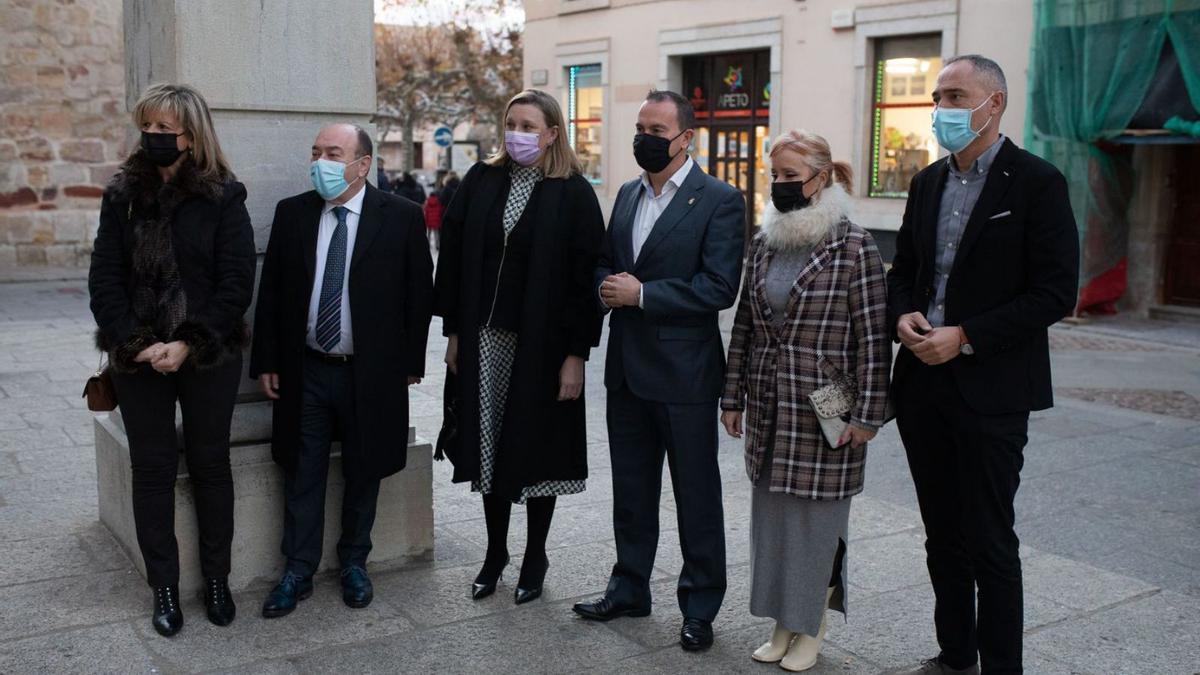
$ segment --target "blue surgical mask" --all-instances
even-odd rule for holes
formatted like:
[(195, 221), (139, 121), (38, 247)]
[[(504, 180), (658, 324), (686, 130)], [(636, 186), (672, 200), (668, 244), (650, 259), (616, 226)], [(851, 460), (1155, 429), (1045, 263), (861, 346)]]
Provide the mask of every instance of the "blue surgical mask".
[(972, 109), (951, 109), (936, 107), (932, 117), (932, 128), (939, 145), (952, 153), (956, 153), (964, 149), (979, 136), (981, 131), (991, 122), (992, 117), (978, 130), (972, 130), (971, 125), (971, 119), (973, 112), (980, 109), (992, 99), (990, 94), (980, 105)]
[(327, 201), (334, 200), (345, 192), (351, 185), (344, 179), (345, 170), (348, 166), (366, 158), (365, 156), (348, 163), (344, 163), (322, 158), (313, 161), (310, 166), (310, 178), (315, 189), (321, 197)]

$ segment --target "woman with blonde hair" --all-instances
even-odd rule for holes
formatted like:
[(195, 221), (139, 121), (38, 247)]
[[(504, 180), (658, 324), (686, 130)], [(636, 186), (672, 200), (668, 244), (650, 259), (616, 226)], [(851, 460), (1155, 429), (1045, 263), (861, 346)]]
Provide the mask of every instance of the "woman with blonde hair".
[[(885, 321), (886, 305), (884, 265), (870, 233), (848, 220), (850, 167), (834, 160), (824, 138), (799, 130), (780, 135), (771, 148), (771, 202), (765, 210), (762, 229), (751, 241), (729, 350), (721, 422), (731, 437), (745, 437), (745, 463), (753, 486), (751, 514), (751, 614), (776, 619), (772, 637), (752, 654), (755, 661), (778, 662), (784, 670), (802, 671), (815, 665), (825, 629), (825, 613), (829, 606), (845, 613), (847, 536), (851, 497), (862, 490), (867, 443), (883, 423), (891, 352)], [(829, 442), (808, 395), (831, 384), (846, 402), (845, 429)]]
[(148, 87), (134, 108), (133, 121), (141, 131), (140, 143), (113, 178), (104, 193), (89, 275), (91, 309), (98, 325), (97, 345), (108, 354), (121, 413), (130, 448), (134, 522), (149, 585), (154, 589), (153, 627), (164, 637), (176, 634), (184, 624), (178, 596), (179, 556), (174, 531), (174, 487), (179, 457), (175, 421), (176, 400), (182, 409), (184, 450), (198, 517), (200, 558), (207, 615), (215, 625), (229, 625), (236, 611), (228, 586), (233, 528), (233, 490), (229, 454), (229, 429), (241, 371), (242, 348), (246, 333), (243, 317), (253, 295), (255, 251), (244, 186), (237, 182), (219, 146), (208, 107), (198, 91), (184, 85), (160, 84)]
[(488, 537), (487, 557), (471, 589), (476, 600), (493, 593), (509, 558), (506, 541), (512, 503), (527, 505), (528, 536), (514, 599), (518, 605), (540, 597), (549, 562), (544, 549), (557, 496), (584, 491), (587, 472), (583, 364), (599, 341), (601, 320), (592, 291), (592, 277), (605, 228), (599, 204), (566, 137), (566, 126), (557, 100), (540, 90), (526, 90), (513, 97), (506, 107), (504, 143), (493, 156), (469, 169), (443, 215), (441, 247), (435, 286), (435, 313), (443, 318), (443, 332), (449, 339), (445, 363), (456, 381), (449, 383), (448, 394), (457, 399), (457, 437), (447, 452), (455, 464), (454, 482), (470, 481), (472, 489), (482, 494)]

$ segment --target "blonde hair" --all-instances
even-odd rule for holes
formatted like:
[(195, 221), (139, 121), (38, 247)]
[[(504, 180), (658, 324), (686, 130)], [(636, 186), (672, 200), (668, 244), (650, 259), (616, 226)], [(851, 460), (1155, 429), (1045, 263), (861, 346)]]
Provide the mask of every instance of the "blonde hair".
[(221, 181), (233, 179), (234, 175), (220, 147), (208, 106), (200, 93), (190, 86), (179, 84), (156, 84), (148, 87), (142, 94), (134, 108), (132, 118), (138, 129), (156, 112), (164, 112), (174, 115), (181, 125), (181, 130), (190, 136), (192, 142), (190, 152), (198, 173), (205, 179)]
[[(541, 90), (527, 89), (511, 98), (505, 108), (505, 121), (510, 109), (515, 105), (532, 105), (538, 108), (543, 114), (547, 127), (558, 127), (558, 133), (554, 141), (542, 152), (541, 165), (546, 178), (566, 178), (574, 174), (582, 174), (582, 166), (575, 153), (570, 147), (563, 115), (557, 100), (552, 96)], [(486, 163), (492, 166), (504, 166), (510, 159), (504, 143), (501, 142), (497, 151), (487, 159)]]
[(832, 160), (829, 144), (824, 137), (802, 130), (791, 130), (777, 137), (772, 146), (768, 157), (773, 158), (785, 149), (798, 153), (806, 165), (815, 172), (829, 171), (834, 181), (841, 184), (849, 194), (852, 189), (852, 169), (848, 163)]

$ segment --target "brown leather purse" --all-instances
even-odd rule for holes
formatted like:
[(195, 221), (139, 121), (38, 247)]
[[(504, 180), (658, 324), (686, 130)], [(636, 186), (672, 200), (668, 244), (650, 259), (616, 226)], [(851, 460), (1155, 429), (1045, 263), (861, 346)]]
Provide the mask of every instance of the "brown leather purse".
[(102, 353), (100, 362), (96, 371), (86, 382), (82, 397), (87, 399), (88, 410), (95, 412), (110, 412), (116, 409), (118, 405), (115, 387), (111, 375), (111, 366), (104, 363), (104, 354)]

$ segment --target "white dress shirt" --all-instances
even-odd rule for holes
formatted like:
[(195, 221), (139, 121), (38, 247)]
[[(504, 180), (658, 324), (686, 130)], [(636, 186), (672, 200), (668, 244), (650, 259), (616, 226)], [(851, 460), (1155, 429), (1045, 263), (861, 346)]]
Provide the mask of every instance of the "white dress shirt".
[[(636, 261), (644, 244), (659, 218), (668, 207), (695, 164), (694, 160), (689, 156), (682, 166), (671, 176), (663, 186), (657, 197), (647, 175), (644, 171), (641, 177), (642, 186), (641, 195), (635, 217), (632, 235), (633, 243), (633, 259)], [(642, 291), (639, 287), (638, 307), (644, 308)]]
[[(313, 286), (310, 298), (307, 321), (306, 340), (308, 347), (318, 351), (325, 352), (316, 339), (316, 325), (325, 269), (329, 247), (338, 222), (333, 210), (337, 205), (327, 201), (322, 209), (317, 240), (316, 261)], [(340, 318), (341, 322), (340, 340), (330, 353), (349, 355), (354, 353), (351, 323), (349, 292), (350, 260), (353, 253), (359, 220), (366, 191), (365, 185), (358, 193), (343, 205), (348, 211), (346, 221), (347, 230), (346, 251), (346, 261), (341, 296)]]
[(694, 160), (689, 156), (682, 166), (671, 176), (663, 186), (660, 194), (656, 196), (647, 174), (643, 173), (641, 177), (642, 186), (641, 195), (634, 222), (633, 237), (633, 257), (636, 261), (645, 242), (659, 218), (669, 205), (694, 165)]

